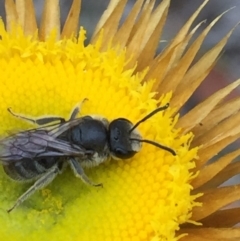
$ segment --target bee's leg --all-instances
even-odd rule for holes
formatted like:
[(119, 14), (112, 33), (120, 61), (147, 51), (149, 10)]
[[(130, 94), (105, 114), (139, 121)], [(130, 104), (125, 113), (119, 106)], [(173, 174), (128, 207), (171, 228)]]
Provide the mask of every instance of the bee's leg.
[(92, 186), (97, 186), (95, 187), (101, 186), (101, 187), (103, 186), (102, 183), (97, 183), (99, 184), (94, 183), (90, 180), (89, 179), (85, 173), (83, 169), (79, 163), (79, 162), (74, 159), (75, 158), (70, 158), (69, 161), (70, 166), (72, 169), (76, 177), (80, 178), (84, 183)]
[[(61, 123), (63, 123), (67, 121), (62, 117), (55, 116), (51, 117), (52, 116), (46, 117), (29, 118), (24, 116), (23, 115), (14, 113), (11, 108), (7, 108), (8, 112), (14, 116), (14, 117), (22, 119), (26, 121), (32, 122), (34, 124), (40, 125), (44, 125), (49, 124), (53, 122), (58, 121)], [(72, 120), (75, 119), (78, 114), (79, 114), (82, 104), (87, 100), (89, 99), (85, 98), (84, 98), (77, 107), (75, 107), (70, 116), (70, 119), (68, 120)]]
[(60, 123), (64, 123), (66, 120), (64, 118), (60, 117), (46, 117), (30, 118), (26, 117), (20, 114), (17, 114), (12, 111), (11, 108), (9, 108), (7, 109), (9, 113), (13, 115), (14, 117), (22, 119), (26, 121), (32, 122), (33, 124), (42, 125), (48, 124), (52, 122), (59, 121)]
[(89, 99), (85, 98), (73, 109), (73, 110), (70, 116), (70, 119), (68, 120), (72, 120), (76, 118), (76, 117), (79, 113), (81, 109), (83, 103)]
[(55, 165), (47, 172), (36, 181), (28, 190), (19, 197), (13, 206), (9, 209), (6, 211), (9, 213), (23, 202), (27, 199), (38, 190), (45, 187), (50, 183), (51, 183), (53, 179), (57, 176), (60, 171), (57, 165)]

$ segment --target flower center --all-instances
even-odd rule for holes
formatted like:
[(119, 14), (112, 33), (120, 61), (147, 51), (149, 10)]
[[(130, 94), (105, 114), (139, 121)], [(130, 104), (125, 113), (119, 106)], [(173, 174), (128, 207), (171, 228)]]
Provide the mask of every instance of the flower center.
[[(36, 224), (42, 237), (49, 239), (57, 232), (68, 230), (73, 238), (82, 237), (82, 239), (115, 240), (123, 236), (125, 240), (132, 240), (132, 237), (138, 237), (138, 240), (146, 240), (156, 234), (170, 241), (180, 224), (190, 220), (194, 199), (190, 194), (191, 187), (189, 183), (191, 176), (190, 169), (194, 167), (193, 159), (196, 155), (197, 149), (189, 150), (189, 144), (193, 134), (179, 135), (179, 130), (173, 129), (178, 117), (172, 118), (173, 110), (169, 108), (157, 114), (139, 126), (139, 131), (143, 137), (170, 147), (176, 151), (176, 156), (155, 146), (143, 143), (143, 148), (132, 158), (125, 160), (112, 160), (86, 172), (91, 179), (97, 182), (103, 183), (103, 188), (89, 187), (73, 176), (72, 172), (68, 170), (51, 183), (41, 194), (37, 193), (16, 210), (12, 218), (4, 218), (3, 231), (17, 237), (21, 231), (11, 232), (13, 225), (29, 226), (28, 237), (36, 236)], [(90, 100), (82, 106), (80, 117), (89, 114), (100, 115), (110, 120), (122, 117), (129, 119), (133, 124), (156, 108), (158, 104), (163, 105), (170, 101), (171, 93), (164, 96), (159, 100), (153, 99), (154, 95), (151, 91), (153, 81), (141, 84), (146, 71), (133, 75), (134, 69), (125, 69), (126, 62), (125, 53), (120, 53), (112, 47), (102, 53), (99, 49), (100, 40), (94, 45), (84, 46), (85, 32), (81, 29), (78, 40), (70, 39), (56, 41), (53, 33), (46, 42), (41, 42), (31, 37), (26, 37), (18, 27), (8, 34), (1, 22), (0, 29), (0, 34), (2, 38), (0, 42), (1, 90), (0, 101), (1, 105), (0, 130), (2, 135), (7, 136), (9, 131), (25, 130), (34, 126), (8, 114), (7, 108), (11, 107), (15, 112), (34, 117), (46, 115), (60, 116), (68, 119), (70, 113), (74, 106), (86, 97)], [(7, 209), (12, 202), (27, 189), (27, 185), (10, 182), (2, 172), (0, 182), (2, 189), (6, 190), (0, 198), (3, 209)]]

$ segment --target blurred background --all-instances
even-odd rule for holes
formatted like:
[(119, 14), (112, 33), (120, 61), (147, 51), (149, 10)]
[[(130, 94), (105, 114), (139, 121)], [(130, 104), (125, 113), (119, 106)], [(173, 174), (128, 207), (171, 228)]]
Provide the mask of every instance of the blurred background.
[[(201, 85), (188, 102), (184, 110), (185, 111), (192, 108), (203, 99), (209, 96), (218, 89), (222, 88), (231, 82), (239, 78), (240, 78), (240, 26), (238, 26), (233, 33), (224, 49), (220, 58), (215, 67), (205, 81)], [(239, 13), (240, 9), (240, 0), (227, 0), (223, 1), (217, 0), (210, 0), (201, 12), (194, 24), (195, 25), (206, 19), (206, 23), (202, 25), (198, 32), (195, 36), (215, 18), (220, 14), (227, 10), (232, 9), (227, 13), (221, 19), (213, 28), (208, 35), (201, 48), (197, 58), (199, 57), (218, 42), (222, 38), (240, 21), (240, 17)], [(166, 25), (165, 26), (162, 38), (163, 41), (160, 43), (159, 50), (163, 49), (179, 30), (192, 14), (201, 4), (204, 0), (172, 0)], [(81, 12), (80, 23), (88, 32), (88, 37), (90, 37), (101, 15), (106, 8), (110, 0), (82, 0), (82, 8)], [(64, 22), (66, 18), (72, 2), (72, 0), (60, 0), (61, 16), (61, 21)], [(40, 17), (43, 7), (43, 0), (34, 0), (35, 8), (37, 12), (38, 20), (40, 22)], [(136, 0), (129, 0), (126, 6), (124, 18), (125, 18)], [(0, 0), (0, 15), (5, 20), (4, 0)], [(240, 89), (236, 89), (231, 95), (231, 97), (239, 96)], [(235, 143), (234, 149), (240, 145)], [(156, 4), (160, 2), (160, 0), (156, 0)]]

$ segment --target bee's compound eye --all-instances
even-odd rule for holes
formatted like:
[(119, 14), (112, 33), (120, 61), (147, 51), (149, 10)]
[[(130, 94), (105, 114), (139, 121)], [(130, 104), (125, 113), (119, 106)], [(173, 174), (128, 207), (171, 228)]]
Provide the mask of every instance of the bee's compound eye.
[(116, 142), (117, 141), (119, 140), (120, 132), (118, 129), (115, 129), (113, 132), (113, 138)]

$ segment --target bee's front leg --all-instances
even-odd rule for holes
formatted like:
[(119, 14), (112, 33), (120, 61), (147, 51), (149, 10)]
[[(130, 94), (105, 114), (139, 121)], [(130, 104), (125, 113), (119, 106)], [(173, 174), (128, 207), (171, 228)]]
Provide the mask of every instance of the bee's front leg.
[(85, 98), (73, 109), (73, 110), (70, 115), (69, 121), (70, 120), (72, 120), (76, 118), (80, 111), (83, 103), (89, 99)]

